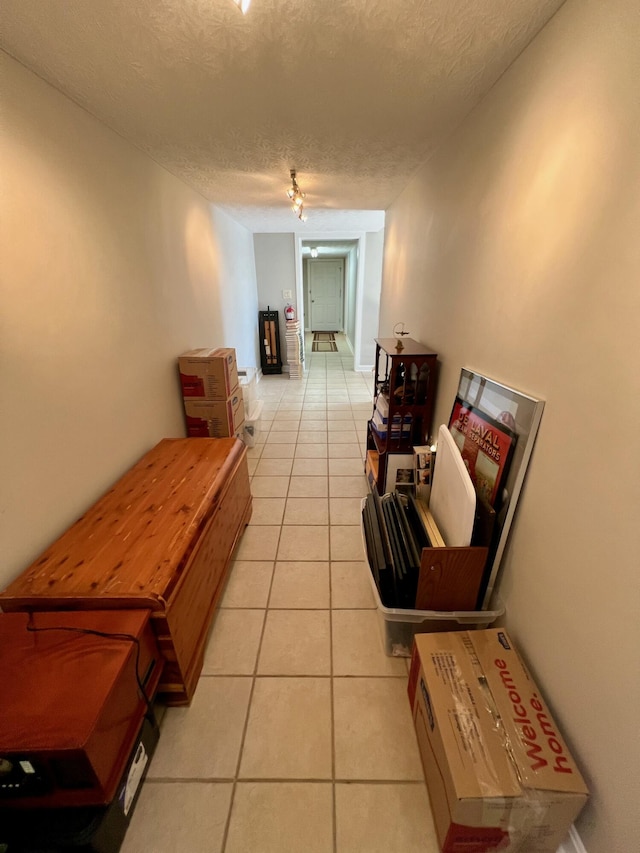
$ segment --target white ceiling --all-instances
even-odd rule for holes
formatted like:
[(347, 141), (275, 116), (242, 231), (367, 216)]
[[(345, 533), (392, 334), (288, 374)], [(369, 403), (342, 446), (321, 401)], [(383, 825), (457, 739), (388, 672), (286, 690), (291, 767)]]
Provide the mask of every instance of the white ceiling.
[[(2, 0), (0, 7), (0, 46), (173, 173), (255, 231), (292, 230), (291, 219), (302, 229), (318, 231), (363, 228), (358, 211), (384, 211), (399, 194), (416, 168), (446, 139), (565, 0), (253, 0), (245, 17), (230, 0)], [(307, 224), (297, 223), (285, 196), (291, 167), (297, 169), (299, 185), (306, 195)]]

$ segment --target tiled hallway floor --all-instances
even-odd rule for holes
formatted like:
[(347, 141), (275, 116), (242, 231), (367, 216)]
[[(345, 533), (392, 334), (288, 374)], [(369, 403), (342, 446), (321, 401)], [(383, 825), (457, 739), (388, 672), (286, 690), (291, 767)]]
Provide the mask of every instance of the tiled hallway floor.
[(123, 847), (123, 853), (435, 853), (437, 846), (406, 694), (407, 662), (383, 654), (361, 543), (359, 506), (367, 488), (363, 470), (365, 426), (371, 411), (371, 375), (355, 373), (342, 338), (339, 353), (307, 354), (306, 378), (264, 377), (257, 390), (264, 403), (260, 441), (249, 452), (254, 514), (235, 555), (228, 584), (210, 636), (202, 675), (191, 707), (166, 710), (160, 741)]

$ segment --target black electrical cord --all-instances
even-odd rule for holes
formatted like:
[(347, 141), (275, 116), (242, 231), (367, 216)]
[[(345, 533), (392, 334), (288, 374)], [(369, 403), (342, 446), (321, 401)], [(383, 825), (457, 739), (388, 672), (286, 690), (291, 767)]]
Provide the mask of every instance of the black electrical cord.
[(27, 630), (31, 632), (66, 631), (72, 633), (91, 635), (109, 639), (128, 641), (134, 643), (136, 651), (135, 656), (135, 675), (138, 688), (145, 702), (147, 709), (147, 713), (145, 716), (155, 723), (155, 716), (152, 703), (147, 694), (139, 673), (140, 657), (140, 643), (139, 638), (131, 634), (105, 632), (87, 628), (83, 628), (72, 626), (56, 626), (38, 627), (32, 624), (33, 614), (30, 611), (27, 626)]

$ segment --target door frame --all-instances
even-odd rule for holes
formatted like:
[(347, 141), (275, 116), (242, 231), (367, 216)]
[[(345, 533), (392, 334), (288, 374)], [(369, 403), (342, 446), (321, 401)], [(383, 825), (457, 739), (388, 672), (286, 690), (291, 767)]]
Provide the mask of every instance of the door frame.
[[(311, 266), (321, 262), (334, 261), (342, 263), (342, 274), (340, 308), (340, 324), (341, 328), (335, 331), (345, 332), (345, 306), (347, 294), (347, 282), (346, 277), (347, 271), (348, 257), (343, 257), (321, 258), (307, 258), (302, 261), (306, 261), (307, 281), (307, 291), (306, 295), (307, 299), (306, 304), (311, 307), (312, 302), (311, 279), (311, 273), (310, 275)], [(310, 320), (313, 308), (309, 307)]]
[[(354, 370), (359, 371), (369, 371), (373, 365), (361, 363), (362, 341), (362, 315), (365, 261), (366, 232), (359, 231), (323, 232), (296, 233), (294, 244), (296, 291), (297, 300), (303, 331), (306, 325), (306, 319), (304, 315), (304, 292), (302, 243), (312, 241), (336, 241), (351, 240), (357, 242), (356, 289), (355, 332), (353, 345), (354, 349)], [(347, 298), (345, 293), (342, 298)]]

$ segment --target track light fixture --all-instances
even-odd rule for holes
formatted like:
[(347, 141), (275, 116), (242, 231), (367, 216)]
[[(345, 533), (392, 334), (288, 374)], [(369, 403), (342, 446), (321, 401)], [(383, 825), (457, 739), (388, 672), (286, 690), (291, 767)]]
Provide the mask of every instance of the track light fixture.
[(231, 0), (242, 11), (243, 15), (248, 11), (251, 1), (252, 0)]
[(303, 202), (305, 195), (300, 189), (296, 180), (296, 170), (291, 169), (290, 174), (292, 185), (287, 191), (287, 195), (292, 203), (292, 209), (301, 221), (306, 221), (306, 217), (303, 212), (304, 206)]

